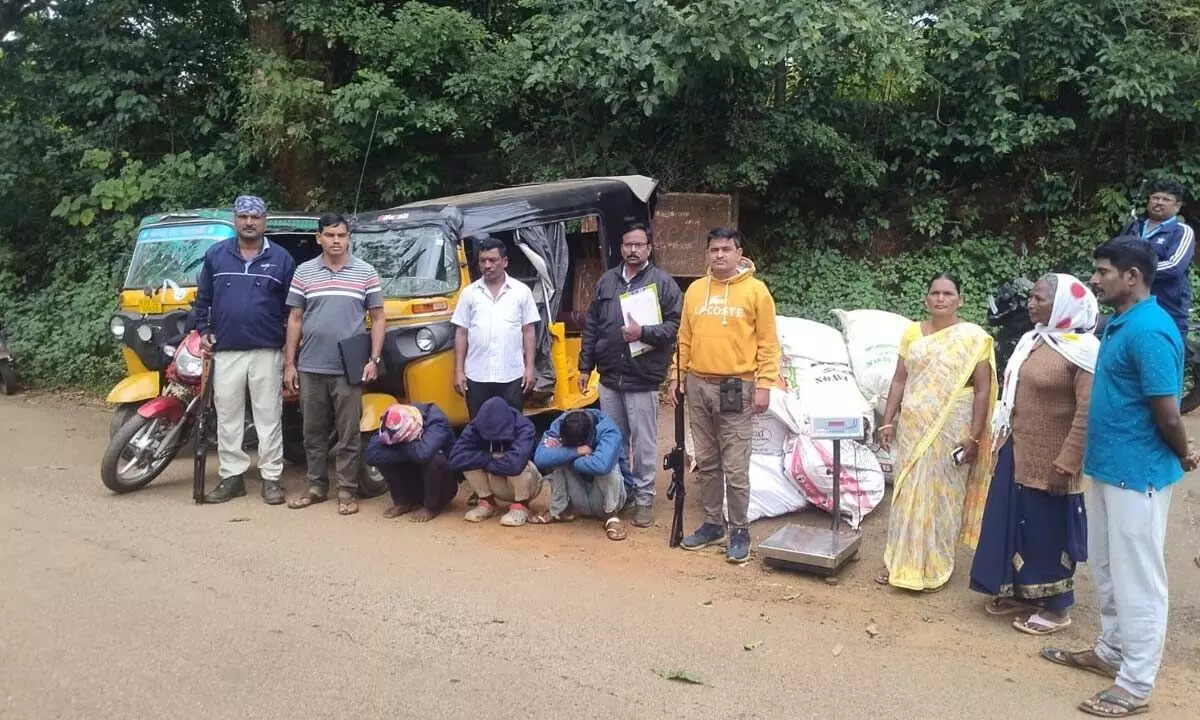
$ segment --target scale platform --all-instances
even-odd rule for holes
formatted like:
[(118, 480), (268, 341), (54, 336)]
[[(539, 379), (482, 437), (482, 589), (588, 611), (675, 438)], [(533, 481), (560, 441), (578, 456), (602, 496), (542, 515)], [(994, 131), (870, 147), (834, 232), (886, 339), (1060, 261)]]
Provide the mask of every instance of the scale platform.
[(861, 535), (857, 532), (841, 532), (832, 528), (791, 524), (783, 527), (759, 544), (758, 551), (767, 565), (784, 569), (795, 570), (828, 576), (834, 575), (857, 554), (861, 541)]

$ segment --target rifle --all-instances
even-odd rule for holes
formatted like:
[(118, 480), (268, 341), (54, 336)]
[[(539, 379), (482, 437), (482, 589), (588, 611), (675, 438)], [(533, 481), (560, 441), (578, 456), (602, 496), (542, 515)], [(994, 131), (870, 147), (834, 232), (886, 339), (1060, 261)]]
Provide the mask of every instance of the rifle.
[(193, 501), (197, 504), (203, 504), (205, 493), (205, 480), (210, 411), (213, 401), (213, 392), (211, 380), (212, 364), (211, 354), (206, 354), (203, 360), (199, 400), (193, 438), (194, 449), (193, 488)]
[(674, 501), (672, 524), (669, 540), (669, 547), (679, 547), (683, 537), (683, 516), (686, 493), (685, 484), (685, 426), (683, 397), (679, 396), (683, 389), (677, 345), (675, 361), (677, 394), (673, 399), (675, 403), (675, 445), (664, 457), (663, 468), (672, 472), (670, 483), (666, 493), (667, 498)]

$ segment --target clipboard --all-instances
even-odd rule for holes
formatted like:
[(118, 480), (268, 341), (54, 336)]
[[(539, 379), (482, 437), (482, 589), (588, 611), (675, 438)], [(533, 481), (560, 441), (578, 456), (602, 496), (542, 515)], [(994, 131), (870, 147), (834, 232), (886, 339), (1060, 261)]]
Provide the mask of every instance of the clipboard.
[[(622, 322), (631, 317), (639, 326), (651, 326), (661, 324), (663, 320), (656, 284), (649, 284), (637, 290), (619, 295)], [(636, 357), (652, 349), (653, 346), (638, 340), (629, 343), (630, 357)]]

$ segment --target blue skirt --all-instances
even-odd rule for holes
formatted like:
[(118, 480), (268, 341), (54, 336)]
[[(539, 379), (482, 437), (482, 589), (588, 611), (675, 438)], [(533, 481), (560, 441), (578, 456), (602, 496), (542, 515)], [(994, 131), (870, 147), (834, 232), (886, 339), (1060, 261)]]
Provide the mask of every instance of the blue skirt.
[(1058, 495), (1017, 485), (1014, 473), (1014, 454), (1011, 438), (1000, 451), (983, 518), (980, 538), (971, 569), (971, 590), (997, 597), (1019, 599), (1053, 612), (1064, 612), (1074, 604), (1074, 573), (1076, 564), (1087, 560), (1087, 523), (1082, 494)]

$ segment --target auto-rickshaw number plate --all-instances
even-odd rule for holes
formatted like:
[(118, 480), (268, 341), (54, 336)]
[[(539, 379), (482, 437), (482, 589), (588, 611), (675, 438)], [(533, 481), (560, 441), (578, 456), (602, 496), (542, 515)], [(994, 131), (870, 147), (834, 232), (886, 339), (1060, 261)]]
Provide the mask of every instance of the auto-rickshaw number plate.
[(140, 300), (138, 308), (140, 313), (145, 315), (154, 314), (161, 314), (163, 311), (163, 305), (161, 300), (151, 297), (146, 297)]

